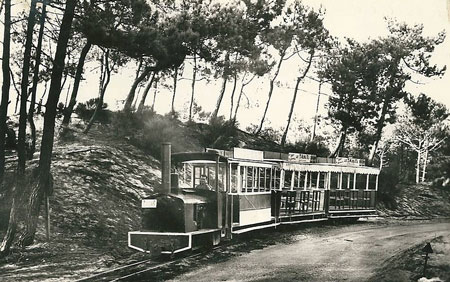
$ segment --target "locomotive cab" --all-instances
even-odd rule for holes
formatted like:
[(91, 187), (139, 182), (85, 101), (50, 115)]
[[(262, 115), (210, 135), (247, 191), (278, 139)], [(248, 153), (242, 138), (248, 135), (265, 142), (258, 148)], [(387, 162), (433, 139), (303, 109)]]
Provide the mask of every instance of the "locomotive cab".
[(142, 227), (143, 231), (163, 232), (193, 232), (202, 229), (211, 229), (217, 226), (216, 194), (212, 191), (203, 191), (191, 189), (178, 189), (178, 193), (164, 194), (158, 194), (142, 200)]
[[(141, 251), (154, 254), (163, 253), (173, 254), (198, 247), (216, 245), (226, 233), (223, 215), (225, 208), (226, 191), (225, 182), (225, 167), (226, 159), (215, 152), (170, 154), (170, 144), (164, 144), (162, 158), (162, 187), (159, 192), (142, 199), (142, 230), (129, 232), (128, 237), (128, 247)], [(182, 167), (183, 175), (178, 174)]]

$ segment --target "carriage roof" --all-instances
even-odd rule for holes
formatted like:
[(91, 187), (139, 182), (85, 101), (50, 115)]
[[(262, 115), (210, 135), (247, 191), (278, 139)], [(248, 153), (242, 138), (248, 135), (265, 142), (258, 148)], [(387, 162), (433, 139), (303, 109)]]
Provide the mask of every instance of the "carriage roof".
[(289, 170), (293, 170), (317, 172), (324, 171), (351, 173), (379, 174), (379, 168), (366, 166), (365, 160), (361, 159), (341, 157), (335, 158), (329, 158), (319, 157), (310, 154), (292, 153), (285, 153), (238, 148), (234, 148), (231, 150), (223, 150), (206, 148), (204, 152), (189, 152), (172, 154), (172, 160), (176, 163), (214, 163), (218, 162), (223, 163), (238, 163), (242, 165), (273, 166), (279, 166), (284, 169)]

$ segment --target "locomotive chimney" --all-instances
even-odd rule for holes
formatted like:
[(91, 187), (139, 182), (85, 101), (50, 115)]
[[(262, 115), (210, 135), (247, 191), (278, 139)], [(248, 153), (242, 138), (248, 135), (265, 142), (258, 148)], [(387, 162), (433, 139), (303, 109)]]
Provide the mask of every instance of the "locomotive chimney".
[(168, 194), (171, 192), (171, 143), (167, 142), (163, 143), (162, 142), (161, 158), (162, 176), (162, 180), (161, 193)]

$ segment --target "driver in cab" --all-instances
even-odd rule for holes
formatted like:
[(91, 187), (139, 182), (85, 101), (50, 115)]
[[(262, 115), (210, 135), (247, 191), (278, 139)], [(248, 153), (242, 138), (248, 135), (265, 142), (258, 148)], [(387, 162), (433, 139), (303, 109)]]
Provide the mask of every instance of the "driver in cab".
[(211, 191), (213, 190), (211, 186), (207, 183), (207, 176), (205, 175), (201, 175), (200, 179), (200, 183), (196, 186), (196, 189), (207, 190)]

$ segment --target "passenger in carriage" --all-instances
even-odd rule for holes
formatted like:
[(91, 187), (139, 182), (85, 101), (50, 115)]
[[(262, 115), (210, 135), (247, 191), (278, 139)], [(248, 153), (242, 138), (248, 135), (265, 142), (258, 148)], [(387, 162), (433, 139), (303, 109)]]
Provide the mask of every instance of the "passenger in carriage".
[(207, 190), (211, 191), (213, 190), (211, 186), (207, 183), (207, 176), (203, 174), (203, 176), (202, 174), (200, 178), (200, 182), (196, 187), (196, 189)]

